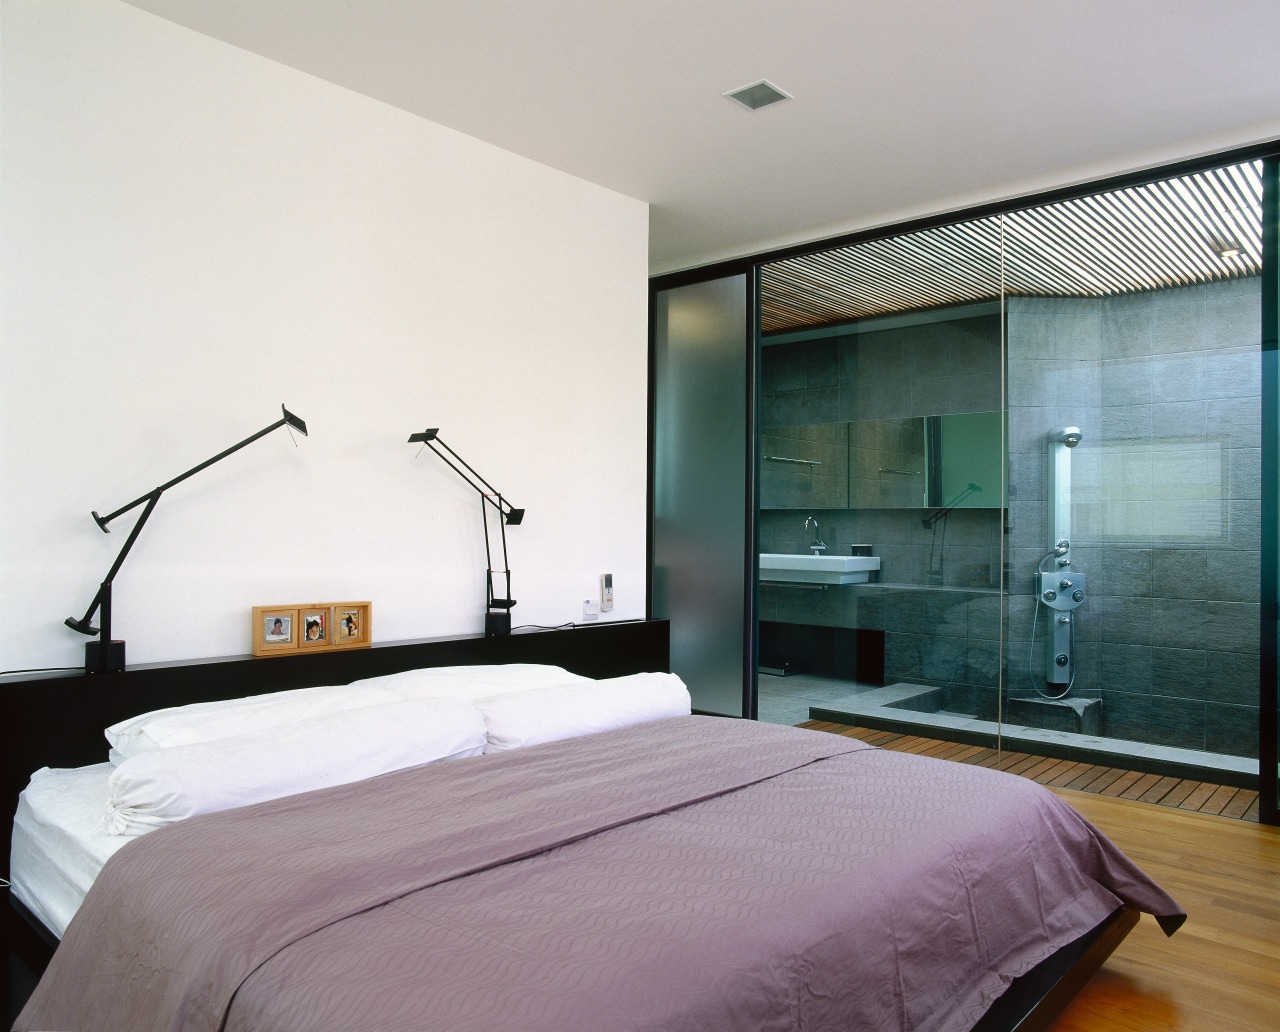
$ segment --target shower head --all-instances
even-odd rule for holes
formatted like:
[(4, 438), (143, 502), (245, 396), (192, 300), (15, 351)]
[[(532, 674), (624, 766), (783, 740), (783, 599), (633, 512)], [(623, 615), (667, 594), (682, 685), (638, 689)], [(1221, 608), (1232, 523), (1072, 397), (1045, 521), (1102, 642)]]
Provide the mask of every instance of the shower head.
[(1079, 427), (1069, 426), (1052, 431), (1049, 436), (1050, 441), (1054, 443), (1064, 443), (1069, 448), (1073, 448), (1081, 442), (1082, 434)]

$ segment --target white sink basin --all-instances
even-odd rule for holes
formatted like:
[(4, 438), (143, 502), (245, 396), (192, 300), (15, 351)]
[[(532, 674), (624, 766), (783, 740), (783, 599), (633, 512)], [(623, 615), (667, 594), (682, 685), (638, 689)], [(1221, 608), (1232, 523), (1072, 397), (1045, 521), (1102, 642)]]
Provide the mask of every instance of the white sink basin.
[(765, 554), (760, 555), (760, 581), (803, 583), (836, 584), (866, 583), (872, 571), (880, 571), (881, 561), (879, 557), (812, 554)]

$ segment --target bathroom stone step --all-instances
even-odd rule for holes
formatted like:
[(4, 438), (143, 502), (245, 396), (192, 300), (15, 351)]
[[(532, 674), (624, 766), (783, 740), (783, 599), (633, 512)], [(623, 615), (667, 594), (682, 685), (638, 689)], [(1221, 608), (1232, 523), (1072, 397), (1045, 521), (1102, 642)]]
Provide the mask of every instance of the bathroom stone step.
[(1069, 697), (1061, 699), (1048, 699), (1040, 697), (1013, 697), (1006, 700), (1006, 719), (1008, 723), (1037, 728), (1078, 734), (1097, 735), (1101, 733), (1102, 701), (1096, 698)]

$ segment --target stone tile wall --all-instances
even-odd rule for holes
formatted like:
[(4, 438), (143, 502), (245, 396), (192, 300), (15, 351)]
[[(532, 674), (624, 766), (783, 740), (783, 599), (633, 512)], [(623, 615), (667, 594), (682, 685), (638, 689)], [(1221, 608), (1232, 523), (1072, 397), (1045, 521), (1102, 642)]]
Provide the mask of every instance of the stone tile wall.
[[(997, 510), (957, 509), (932, 530), (922, 526), (923, 509), (851, 509), (821, 506), (765, 509), (759, 519), (762, 551), (801, 552), (808, 545), (805, 516), (818, 517), (823, 540), (836, 552), (867, 542), (882, 559), (881, 584), (819, 592), (764, 585), (761, 592), (761, 619), (885, 630), (885, 678), (991, 693), (998, 682), (999, 600), (1004, 542), (1005, 607), (1003, 677), (1009, 694), (1031, 694), (1043, 675), (1037, 610), (1032, 572), (1047, 549), (1046, 434), (1056, 426), (1079, 425), (1085, 437), (1074, 451), (1073, 562), (1089, 579), (1089, 599), (1076, 613), (1076, 693), (1102, 698), (1104, 730), (1111, 737), (1238, 755), (1256, 754), (1260, 535), (1260, 281), (1253, 279), (1104, 299), (1010, 299), (1006, 308), (1010, 494), (1006, 533)], [(994, 316), (764, 349), (762, 431), (803, 423), (892, 418), (999, 408), (999, 322)], [(928, 586), (941, 557), (942, 590)]]

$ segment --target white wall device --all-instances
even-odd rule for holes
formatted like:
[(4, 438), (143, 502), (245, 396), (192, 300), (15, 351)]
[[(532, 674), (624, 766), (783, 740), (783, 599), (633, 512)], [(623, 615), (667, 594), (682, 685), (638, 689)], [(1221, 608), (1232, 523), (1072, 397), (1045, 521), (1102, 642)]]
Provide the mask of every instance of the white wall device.
[(605, 612), (613, 609), (614, 600), (612, 574), (606, 573), (600, 576), (601, 593), (600, 594), (600, 611)]

